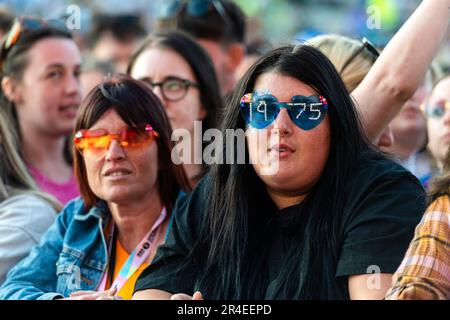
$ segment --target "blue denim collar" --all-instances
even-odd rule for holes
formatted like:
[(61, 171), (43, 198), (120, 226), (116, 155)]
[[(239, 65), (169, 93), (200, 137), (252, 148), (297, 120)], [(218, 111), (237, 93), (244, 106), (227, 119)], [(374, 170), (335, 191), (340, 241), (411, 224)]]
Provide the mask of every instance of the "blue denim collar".
[(91, 218), (95, 218), (101, 220), (105, 219), (106, 218), (110, 215), (109, 210), (109, 209), (106, 202), (102, 200), (100, 200), (86, 213), (84, 213), (82, 209), (74, 216), (74, 219), (80, 221), (85, 221)]

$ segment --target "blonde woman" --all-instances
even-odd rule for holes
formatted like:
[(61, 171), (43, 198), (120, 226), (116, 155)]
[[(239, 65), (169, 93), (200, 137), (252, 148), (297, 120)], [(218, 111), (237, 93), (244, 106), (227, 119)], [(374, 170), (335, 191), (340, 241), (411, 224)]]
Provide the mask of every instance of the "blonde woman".
[(366, 76), (379, 56), (380, 55), (378, 51), (367, 39), (363, 38), (362, 40), (354, 39), (345, 36), (334, 34), (318, 35), (307, 42), (316, 47), (329, 58), (340, 75), (348, 91), (351, 92), (356, 89)]
[[(450, 0), (440, 1), (424, 0), (396, 34), (389, 42), (375, 63), (370, 67), (370, 62), (357, 65), (356, 61), (365, 55), (370, 55), (373, 50), (368, 43), (359, 41), (350, 46), (357, 48), (356, 54), (349, 56), (340, 68), (335, 63), (339, 57), (331, 58), (335, 53), (326, 54), (334, 63), (347, 86), (356, 84), (357, 80), (350, 79), (346, 80), (347, 72), (354, 72), (348, 64), (352, 63), (357, 66), (360, 74), (355, 73), (355, 77), (361, 77), (365, 68), (371, 68), (368, 73), (354, 89), (350, 90), (353, 98), (356, 102), (357, 108), (363, 119), (363, 128), (367, 136), (371, 141), (376, 143), (387, 126), (398, 113), (407, 100), (411, 97), (423, 82), (425, 75), (447, 32), (450, 19)], [(315, 45), (314, 41), (308, 41)], [(417, 49), (420, 43), (420, 50)]]
[[(415, 175), (426, 187), (433, 173), (431, 157), (425, 148), (427, 134), (425, 119), (419, 109), (420, 103), (431, 88), (431, 84), (441, 77), (442, 72), (437, 64), (433, 62), (428, 70), (423, 83), (405, 103), (401, 106), (401, 110), (383, 130), (378, 137), (369, 136), (373, 143), (384, 151), (393, 155), (399, 163)], [(366, 39), (359, 40), (340, 35), (328, 34), (312, 38), (309, 43), (321, 50), (332, 62), (343, 80), (349, 92), (354, 92), (363, 81), (380, 55), (377, 49)], [(365, 115), (364, 100), (357, 107), (361, 114)], [(370, 121), (377, 123), (387, 120), (379, 117)], [(379, 105), (378, 109), (386, 106)]]
[(40, 241), (41, 236), (50, 226), (56, 217), (56, 213), (61, 207), (59, 203), (52, 197), (37, 190), (35, 183), (29, 174), (16, 148), (17, 144), (15, 137), (5, 118), (4, 114), (0, 112), (0, 236), (0, 285), (4, 282), (7, 272), (24, 257), (27, 256), (32, 246)]
[[(376, 48), (366, 39), (358, 40), (339, 35), (331, 34), (318, 36), (308, 42), (316, 47), (329, 58), (340, 75), (348, 91), (353, 92), (360, 84), (369, 72), (380, 54)], [(393, 142), (393, 136), (389, 124), (372, 142), (380, 148), (388, 148), (392, 146)]]

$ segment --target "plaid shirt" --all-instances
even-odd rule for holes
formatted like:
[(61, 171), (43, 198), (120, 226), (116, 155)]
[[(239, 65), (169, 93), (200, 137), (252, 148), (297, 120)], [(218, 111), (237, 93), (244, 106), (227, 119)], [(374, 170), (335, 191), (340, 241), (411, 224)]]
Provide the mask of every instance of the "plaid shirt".
[(415, 235), (403, 260), (400, 266), (393, 277), (393, 284), (386, 296), (386, 299), (450, 299), (450, 198), (447, 196), (442, 196), (437, 199), (429, 206), (422, 219), (415, 231)]

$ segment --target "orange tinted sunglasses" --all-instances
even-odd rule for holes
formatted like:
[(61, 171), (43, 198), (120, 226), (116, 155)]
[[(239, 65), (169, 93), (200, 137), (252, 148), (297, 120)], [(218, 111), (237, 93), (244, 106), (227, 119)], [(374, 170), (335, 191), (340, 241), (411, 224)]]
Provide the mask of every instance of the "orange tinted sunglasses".
[(92, 130), (84, 129), (77, 132), (74, 138), (74, 143), (78, 151), (84, 156), (88, 153), (96, 158), (102, 158), (107, 152), (112, 141), (116, 140), (122, 148), (128, 151), (133, 151), (142, 150), (142, 148), (150, 144), (155, 138), (159, 137), (159, 134), (148, 124), (142, 124), (135, 126), (127, 126), (119, 130), (118, 133), (112, 134), (105, 129), (98, 129)]

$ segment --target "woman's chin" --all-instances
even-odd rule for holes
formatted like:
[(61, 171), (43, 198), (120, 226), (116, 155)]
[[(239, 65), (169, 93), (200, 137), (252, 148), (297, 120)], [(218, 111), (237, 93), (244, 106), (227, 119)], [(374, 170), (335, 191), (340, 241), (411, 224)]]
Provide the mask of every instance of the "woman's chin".
[(259, 175), (264, 182), (268, 185), (273, 185), (273, 184), (281, 186), (284, 186), (289, 183), (292, 179), (292, 171), (290, 170), (286, 170), (282, 168), (278, 167), (279, 168), (270, 167), (260, 171)]
[(103, 196), (104, 200), (107, 202), (119, 203), (124, 202), (130, 202), (130, 200), (136, 198), (136, 193), (131, 190), (127, 188), (113, 188), (107, 191), (109, 192)]

